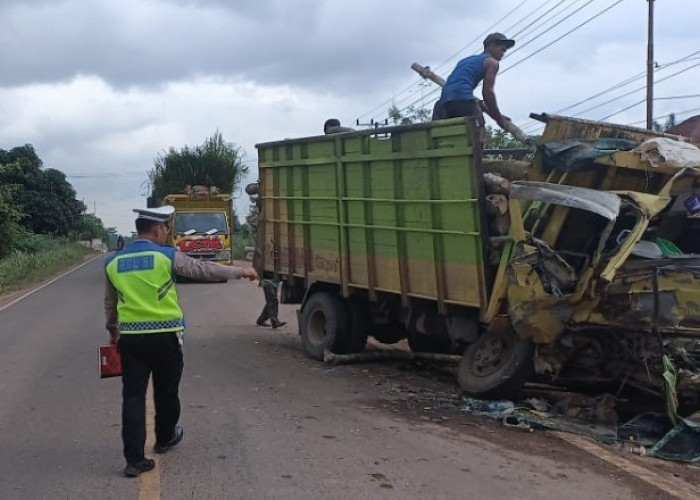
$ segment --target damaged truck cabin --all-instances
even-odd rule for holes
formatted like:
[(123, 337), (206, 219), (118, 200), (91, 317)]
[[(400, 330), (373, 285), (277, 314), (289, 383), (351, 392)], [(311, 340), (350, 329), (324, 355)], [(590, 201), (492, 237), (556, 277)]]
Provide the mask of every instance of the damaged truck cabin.
[(485, 398), (511, 395), (526, 381), (538, 376), (561, 384), (592, 384), (597, 388), (633, 387), (663, 395), (662, 356), (669, 356), (678, 371), (678, 391), (690, 400), (697, 399), (700, 367), (700, 219), (687, 216), (695, 200), (700, 211), (700, 179), (693, 165), (652, 164), (635, 149), (647, 139), (662, 135), (637, 129), (544, 115), (536, 117), (547, 122), (542, 142), (532, 163), (483, 159), (478, 122), (470, 118), (258, 144), (260, 213), (255, 266), (262, 276), (282, 279), (282, 301), (301, 304), (298, 327), (307, 354), (321, 360), (324, 352), (349, 353), (363, 351), (368, 336), (389, 344), (406, 338), (412, 350), (463, 353), (457, 379), (465, 392)]

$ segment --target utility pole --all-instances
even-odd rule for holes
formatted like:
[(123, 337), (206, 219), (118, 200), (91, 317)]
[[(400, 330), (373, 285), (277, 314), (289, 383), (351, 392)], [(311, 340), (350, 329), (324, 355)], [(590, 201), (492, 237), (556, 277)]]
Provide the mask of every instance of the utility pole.
[(654, 44), (653, 40), (654, 34), (653, 24), (654, 16), (654, 0), (647, 0), (648, 4), (648, 36), (647, 59), (647, 94), (646, 98), (647, 102), (646, 117), (646, 128), (650, 131), (653, 127), (653, 90), (654, 80), (653, 76), (654, 68)]

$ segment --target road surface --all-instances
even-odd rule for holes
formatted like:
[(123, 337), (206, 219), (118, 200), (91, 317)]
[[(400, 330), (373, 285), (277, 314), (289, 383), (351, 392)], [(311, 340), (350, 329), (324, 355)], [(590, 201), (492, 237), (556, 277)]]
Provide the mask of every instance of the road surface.
[(525, 434), (452, 412), (436, 412), (440, 400), (428, 394), (437, 383), (448, 393), (455, 390), (453, 381), (427, 377), (397, 364), (329, 367), (305, 357), (297, 336), (294, 308), (283, 306), (282, 317), (289, 325), (277, 331), (253, 325), (263, 303), (262, 291), (253, 283), (238, 281), (221, 284), (180, 284), (178, 289), (186, 315), (185, 370), (181, 388), (184, 441), (165, 455), (157, 456), (157, 469), (136, 479), (123, 478), (120, 436), (120, 379), (97, 379), (97, 347), (107, 340), (102, 311), (103, 256), (15, 303), (0, 300), (0, 499), (7, 499), (424, 499), (640, 499), (672, 498), (627, 472), (542, 433)]

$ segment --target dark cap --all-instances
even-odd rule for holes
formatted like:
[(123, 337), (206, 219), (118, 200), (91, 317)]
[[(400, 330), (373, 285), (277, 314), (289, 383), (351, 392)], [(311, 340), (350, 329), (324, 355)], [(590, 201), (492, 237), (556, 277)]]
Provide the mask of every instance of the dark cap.
[(504, 34), (496, 32), (490, 34), (484, 39), (483, 43), (484, 47), (488, 46), (489, 44), (496, 43), (501, 43), (505, 44), (507, 48), (511, 48), (515, 45), (515, 41), (505, 36)]

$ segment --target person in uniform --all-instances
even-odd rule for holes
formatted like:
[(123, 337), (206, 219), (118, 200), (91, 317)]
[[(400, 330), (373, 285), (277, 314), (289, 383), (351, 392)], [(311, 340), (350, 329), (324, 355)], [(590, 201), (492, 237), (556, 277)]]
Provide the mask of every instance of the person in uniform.
[(135, 224), (138, 238), (119, 252), (107, 259), (105, 265), (106, 279), (104, 305), (110, 344), (117, 345), (121, 357), (122, 371), (122, 440), (126, 466), (123, 472), (125, 476), (135, 477), (154, 468), (154, 460), (145, 457), (146, 425), (145, 399), (149, 376), (153, 376), (153, 393), (155, 409), (155, 453), (165, 453), (183, 439), (183, 428), (178, 425), (180, 414), (179, 385), (183, 369), (182, 341), (185, 325), (183, 312), (179, 305), (174, 280), (175, 275), (210, 281), (245, 278), (252, 281), (259, 279), (254, 269), (227, 266), (212, 262), (193, 259), (165, 244), (169, 226), (168, 221), (175, 209), (171, 205), (157, 208), (135, 209), (138, 214)]
[[(274, 329), (285, 325), (287, 323), (278, 319), (278, 300), (277, 293), (280, 282), (275, 279), (261, 279), (258, 285), (263, 288), (266, 303), (261, 313), (256, 322), (257, 326), (270, 326)], [(270, 324), (266, 323), (269, 318)]]

